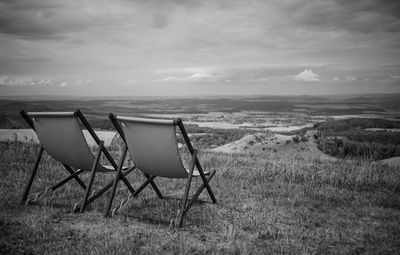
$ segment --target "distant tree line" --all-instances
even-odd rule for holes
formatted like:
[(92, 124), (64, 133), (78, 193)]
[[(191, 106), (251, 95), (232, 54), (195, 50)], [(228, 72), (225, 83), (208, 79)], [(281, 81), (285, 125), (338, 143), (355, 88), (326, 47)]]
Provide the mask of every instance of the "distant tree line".
[(321, 151), (333, 156), (343, 158), (352, 158), (357, 157), (366, 158), (374, 160), (379, 160), (387, 158), (400, 156), (400, 132), (380, 131), (367, 131), (366, 128), (378, 128), (391, 129), (400, 128), (400, 122), (379, 119), (363, 118), (352, 118), (354, 119), (336, 120), (330, 120), (323, 123), (319, 123), (314, 126), (316, 128), (321, 132), (318, 135), (319, 140), (318, 147)]
[(325, 132), (336, 132), (350, 130), (354, 129), (363, 130), (367, 128), (385, 128), (387, 129), (400, 128), (400, 122), (387, 120), (383, 119), (365, 118), (352, 118), (348, 119), (342, 119), (338, 120), (332, 119), (328, 119), (327, 121), (320, 123), (316, 123), (314, 126), (315, 129), (322, 130)]
[(384, 144), (372, 142), (356, 142), (348, 140), (344, 140), (338, 137), (331, 139), (324, 139), (318, 143), (318, 148), (325, 153), (335, 157), (344, 158), (362, 158), (376, 160), (380, 160), (392, 157), (396, 157), (400, 156), (400, 147), (392, 144)]
[[(200, 127), (196, 125), (184, 125), (189, 134), (192, 134), (191, 141), (197, 148), (201, 149), (215, 147), (230, 143), (240, 139), (246, 135), (250, 133), (249, 130), (233, 129), (216, 129), (205, 127)], [(177, 139), (182, 143), (184, 142), (182, 136)]]

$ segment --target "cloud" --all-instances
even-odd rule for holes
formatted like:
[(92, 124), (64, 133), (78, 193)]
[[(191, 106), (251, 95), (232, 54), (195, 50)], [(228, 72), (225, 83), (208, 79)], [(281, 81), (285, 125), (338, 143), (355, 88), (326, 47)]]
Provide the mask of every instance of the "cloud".
[(206, 73), (194, 73), (188, 76), (167, 76), (160, 79), (154, 80), (157, 81), (162, 81), (160, 82), (169, 81), (180, 81), (185, 82), (183, 81), (190, 82), (211, 81), (213, 81), (215, 77), (213, 75)]
[(3, 1), (0, 4), (0, 34), (10, 35), (27, 40), (58, 40), (67, 39), (82, 32), (86, 33), (94, 30), (117, 31), (121, 24), (123, 19), (127, 19), (127, 16), (135, 14), (135, 11), (129, 3), (117, 0), (112, 3), (102, 0), (94, 1), (90, 0), (81, 2), (77, 1), (47, 0), (43, 0), (31, 1), (27, 0), (13, 1)]
[(378, 80), (380, 82), (399, 82), (400, 80), (400, 75), (390, 75), (387, 77), (385, 77)]
[(319, 75), (313, 72), (312, 69), (305, 69), (305, 70), (298, 74), (294, 76), (295, 81), (296, 80), (303, 81), (311, 82), (309, 81), (318, 81), (320, 80)]
[(253, 83), (262, 83), (276, 81), (277, 79), (284, 80), (292, 80), (288, 78), (291, 74), (299, 69), (299, 66), (272, 65), (268, 66), (258, 65), (254, 66), (248, 65), (250, 66), (239, 66), (231, 67), (227, 66), (221, 67), (196, 67), (176, 68), (159, 70), (155, 73), (160, 77), (154, 81), (174, 81), (197, 82), (219, 82), (248, 84)]
[[(162, 87), (161, 82), (191, 83), (194, 87), (198, 82), (218, 86), (243, 86), (242, 90), (247, 92), (246, 86), (271, 84), (298, 81), (331, 80), (337, 76), (344, 84), (349, 73), (360, 82), (366, 77), (371, 77), (371, 82), (398, 73), (398, 67), (390, 69), (382, 64), (399, 64), (400, 18), (400, 1), (372, 0), (359, 1), (335, 0), (301, 1), (288, 0), (274, 1), (252, 0), (248, 1), (234, 0), (203, 1), (191, 0), (150, 0), (146, 1), (106, 0), (65, 1), (61, 0), (0, 0), (0, 74), (6, 76), (59, 77), (58, 87), (66, 76), (68, 84), (63, 89), (72, 87), (82, 82), (72, 83), (73, 79), (92, 79), (94, 85), (99, 80), (118, 77), (125, 81), (134, 78), (135, 82), (125, 82), (126, 86), (151, 86), (155, 84)], [(45, 85), (47, 81), (34, 81), (40, 85)], [(352, 69), (364, 69), (364, 73)]]
[(209, 78), (214, 77), (210, 74), (206, 73), (195, 73), (191, 75), (186, 78), (186, 79), (191, 80), (195, 80)]
[[(0, 79), (0, 83), (1, 85), (10, 86), (32, 86), (38, 84), (43, 84), (43, 79), (38, 79), (23, 77), (17, 77), (19, 78), (5, 76), (1, 76)], [(45, 80), (47, 85), (50, 81), (49, 79), (49, 81)]]
[(30, 39), (34, 38), (41, 39), (56, 39), (59, 35), (58, 29), (53, 22), (60, 23), (57, 20), (57, 16), (54, 15), (59, 6), (49, 1), (23, 1), (3, 1), (0, 6), (0, 33)]
[(347, 75), (345, 78), (345, 82), (346, 81), (348, 82), (357, 81), (357, 78), (355, 76), (351, 75)]
[(370, 33), (378, 31), (393, 32), (400, 32), (400, 1), (378, 1), (374, 0), (366, 1), (328, 0), (325, 0), (323, 1), (308, 1), (301, 4), (293, 4), (285, 5), (284, 7), (287, 11), (291, 9), (293, 18), (296, 22), (303, 24), (323, 29), (334, 30), (338, 29), (346, 31), (365, 33)]
[(24, 77), (16, 77), (0, 76), (0, 84), (9, 87), (31, 87), (29, 86), (36, 87), (78, 87), (82, 85), (92, 85), (92, 80), (76, 79), (66, 79), (47, 77), (38, 77), (34, 78)]
[(400, 80), (400, 75), (390, 75), (390, 79), (398, 81), (396, 80)]
[(332, 79), (332, 81), (337, 82), (353, 82), (359, 80), (353, 75), (345, 75), (347, 76), (337, 77), (337, 76)]

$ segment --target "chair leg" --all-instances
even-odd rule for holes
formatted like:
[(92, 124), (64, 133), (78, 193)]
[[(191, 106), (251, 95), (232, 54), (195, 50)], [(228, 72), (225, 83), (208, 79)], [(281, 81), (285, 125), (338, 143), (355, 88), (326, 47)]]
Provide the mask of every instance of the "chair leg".
[[(123, 153), (121, 157), (114, 181), (111, 191), (111, 192), (107, 205), (105, 212), (105, 217), (107, 217), (109, 216), (109, 212), (111, 208), (112, 204), (115, 194), (118, 183), (122, 175), (122, 167), (125, 160), (126, 154), (128, 149), (126, 145), (123, 152)], [(130, 186), (129, 184), (128, 188)]]
[[(113, 186), (114, 180), (113, 180), (110, 182), (105, 186), (87, 199), (86, 204), (87, 205), (88, 205), (103, 194)], [(134, 167), (128, 170), (123, 173), (123, 176), (126, 176), (134, 170), (135, 169)]]
[(199, 161), (197, 165), (201, 167), (197, 169), (199, 170), (200, 176), (208, 192), (210, 197), (214, 204), (218, 202), (217, 201), (211, 188), (209, 185), (209, 184), (202, 168), (200, 164), (200, 162)]
[(132, 195), (134, 197), (135, 197), (149, 184), (153, 181), (156, 176), (152, 176), (146, 180)]
[(120, 175), (120, 178), (124, 183), (131, 193), (134, 193), (135, 191), (134, 189), (124, 175)]
[[(78, 176), (75, 176), (73, 177), (81, 187), (85, 190), (86, 190), (86, 186), (83, 182)], [(76, 174), (75, 173), (71, 168), (71, 167), (65, 164), (63, 164), (63, 165), (68, 172), (72, 175)]]
[(162, 194), (156, 185), (153, 180), (154, 180), (155, 176), (151, 176), (147, 174), (144, 174), (148, 180), (151, 179), (149, 182), (151, 185), (153, 189), (156, 193), (159, 198), (162, 199), (164, 198)]
[[(154, 191), (155, 190), (160, 199), (163, 199), (163, 197), (161, 193), (160, 193), (158, 189), (155, 185), (153, 181), (156, 176), (152, 176), (145, 174), (145, 175), (147, 179), (133, 194), (132, 192), (128, 199), (124, 200), (124, 202), (122, 202), (121, 206), (115, 208), (114, 210), (120, 210), (122, 206), (132, 198), (137, 196), (140, 192), (144, 190), (144, 188), (153, 183), (155, 187)], [(115, 190), (114, 193), (110, 194), (112, 195), (112, 199), (109, 200), (105, 215), (106, 217), (110, 215), (109, 214), (112, 204), (112, 201), (114, 196)]]
[[(205, 184), (203, 183), (192, 197), (189, 203), (186, 208), (185, 212), (185, 214), (197, 199), (201, 193), (204, 189), (205, 188)], [(209, 183), (214, 176), (216, 172), (215, 170), (211, 172), (207, 179), (207, 183)]]
[(190, 164), (189, 173), (185, 189), (185, 191), (181, 207), (178, 222), (178, 228), (180, 228), (182, 226), (184, 213), (185, 211), (186, 205), (188, 198), (190, 187), (193, 175), (194, 165), (195, 167), (195, 161), (197, 158), (197, 151), (195, 150), (192, 156), (192, 160)]
[(100, 144), (95, 161), (92, 167), (92, 172), (91, 176), (90, 181), (86, 189), (85, 196), (82, 205), (80, 209), (80, 213), (83, 213), (87, 204), (87, 199), (88, 199), (91, 188), (92, 185), (94, 180), (97, 167), (97, 166), (99, 162), (103, 145), (103, 142), (100, 142)]
[(57, 189), (72, 179), (76, 177), (85, 171), (81, 169), (80, 169), (77, 171), (73, 174), (72, 174), (58, 183), (53, 185), (50, 189), (53, 191)]
[(35, 165), (29, 180), (24, 191), (22, 198), (20, 203), (23, 204), (26, 202), (28, 195), (37, 172), (38, 167), (44, 150), (44, 149), (41, 145), (40, 150), (37, 159), (35, 163)]

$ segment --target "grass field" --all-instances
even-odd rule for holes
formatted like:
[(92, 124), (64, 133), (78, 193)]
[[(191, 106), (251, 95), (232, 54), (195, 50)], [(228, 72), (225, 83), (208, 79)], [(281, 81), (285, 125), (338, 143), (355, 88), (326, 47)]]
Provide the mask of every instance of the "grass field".
[[(173, 197), (182, 197), (185, 182), (156, 179), (156, 183), (168, 199), (160, 200), (153, 191), (149, 188), (127, 204), (120, 215), (109, 218), (103, 218), (103, 210), (108, 196), (103, 196), (82, 214), (72, 213), (72, 205), (82, 197), (83, 191), (73, 182), (54, 192), (46, 195), (40, 202), (33, 205), (19, 205), (20, 198), (39, 149), (37, 145), (3, 141), (0, 145), (0, 254), (213, 254), (319, 254), (324, 253), (361, 254), (392, 254), (400, 252), (400, 170), (366, 161), (350, 161), (322, 162), (314, 159), (306, 153), (288, 154), (267, 153), (259, 156), (204, 153), (200, 155), (201, 161), (206, 169), (216, 169), (217, 173), (211, 183), (218, 201), (216, 205), (211, 203), (205, 192), (200, 196), (201, 202), (194, 205), (185, 217), (183, 228), (176, 232), (169, 227), (171, 219), (175, 218), (180, 200)], [(39, 169), (39, 173), (33, 185), (33, 193), (43, 189), (55, 180), (66, 175), (58, 163), (46, 156)], [(135, 188), (144, 180), (138, 172), (129, 176)], [(120, 201), (128, 195), (122, 184), (118, 188), (116, 201)], [(95, 186), (99, 187), (113, 177), (99, 174)], [(119, 146), (112, 146), (113, 155), (119, 155)], [(83, 180), (89, 180), (87, 174)], [(194, 186), (200, 184), (197, 179)]]

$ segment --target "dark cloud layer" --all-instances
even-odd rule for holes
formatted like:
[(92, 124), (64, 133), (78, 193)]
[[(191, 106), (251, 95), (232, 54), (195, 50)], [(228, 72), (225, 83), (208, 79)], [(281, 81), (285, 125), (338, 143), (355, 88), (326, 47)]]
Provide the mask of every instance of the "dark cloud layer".
[(299, 6), (294, 10), (293, 15), (294, 20), (301, 23), (331, 30), (340, 29), (351, 31), (367, 33), (371, 33), (379, 31), (390, 32), (400, 32), (400, 2), (392, 1), (357, 1), (333, 0), (331, 1), (307, 1), (305, 5)]
[[(25, 0), (19, 1), (2, 1), (0, 4), (0, 33), (12, 35), (31, 40), (54, 39), (59, 39), (66, 38), (66, 34), (71, 34), (89, 30), (95, 28), (106, 26), (115, 22), (112, 15), (108, 15), (106, 10), (102, 13), (98, 13), (96, 10), (92, 11), (92, 5), (96, 7), (96, 1), (83, 2), (48, 0), (33, 1)], [(101, 9), (100, 5), (97, 9)]]
[(163, 82), (218, 84), (242, 84), (244, 91), (247, 84), (256, 85), (276, 83), (294, 85), (296, 81), (312, 80), (316, 83), (337, 81), (352, 83), (367, 81), (371, 84), (380, 80), (389, 80), (395, 84), (400, 70), (389, 66), (398, 66), (400, 61), (400, 2), (384, 0), (274, 0), (270, 1), (256, 0), (152, 0), (146, 1), (116, 0), (112, 1), (102, 0), (71, 1), (57, 0), (0, 0), (0, 75), (51, 76), (71, 76), (99, 79), (106, 77), (117, 77), (122, 83), (137, 86), (162, 86)]
[[(229, 22), (238, 29), (242, 27), (249, 28), (253, 25), (262, 25), (260, 33), (272, 32), (270, 28), (280, 23), (289, 25), (291, 20), (303, 29), (308, 29), (307, 26), (313, 26), (320, 29), (333, 31), (337, 29), (356, 32), (371, 33), (379, 31), (390, 32), (400, 32), (400, 1), (377, 1), (373, 0), (353, 1), (340, 0), (294, 1), (285, 0), (272, 2), (256, 1), (162, 1), (115, 1), (115, 10), (110, 2), (94, 1), (77, 2), (73, 1), (52, 1), (48, 0), (32, 1), (27, 0), (15, 1), (4, 1), (0, 2), (0, 33), (24, 37), (28, 39), (45, 39), (58, 38), (67, 33), (71, 33), (98, 28), (103, 26), (118, 29), (136, 28), (135, 23), (144, 26), (149, 25), (157, 29), (163, 29), (173, 22), (181, 22), (196, 23), (191, 20), (178, 20), (182, 18), (207, 19), (207, 16), (197, 18), (196, 15), (209, 11), (212, 18), (213, 12), (222, 14), (218, 22)], [(183, 12), (188, 15), (179, 17), (177, 12)], [(223, 13), (227, 13), (226, 18)]]
[(51, 2), (31, 1), (2, 1), (0, 4), (0, 32), (6, 34), (18, 36), (35, 39), (35, 38), (42, 39), (48, 39), (55, 38), (58, 31), (57, 27), (52, 27), (51, 24), (41, 23), (41, 20), (50, 17), (54, 15), (53, 10), (57, 8), (58, 6)]

